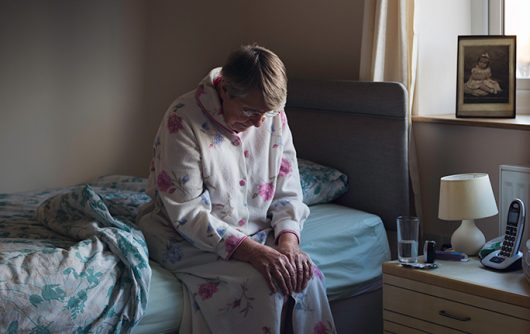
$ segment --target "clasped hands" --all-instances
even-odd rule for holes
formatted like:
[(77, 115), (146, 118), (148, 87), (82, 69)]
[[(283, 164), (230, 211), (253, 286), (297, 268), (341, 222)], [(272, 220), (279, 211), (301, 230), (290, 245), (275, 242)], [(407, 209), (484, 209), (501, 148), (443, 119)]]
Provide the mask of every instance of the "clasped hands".
[(308, 282), (312, 275), (312, 265), (308, 256), (300, 250), (297, 237), (291, 233), (284, 233), (279, 237), (277, 246), (273, 248), (256, 242), (249, 238), (243, 241), (233, 254), (233, 258), (250, 263), (254, 268), (260, 272), (268, 284), (272, 292), (276, 292), (279, 289), (284, 295), (288, 295), (294, 292), (300, 292), (306, 288)]

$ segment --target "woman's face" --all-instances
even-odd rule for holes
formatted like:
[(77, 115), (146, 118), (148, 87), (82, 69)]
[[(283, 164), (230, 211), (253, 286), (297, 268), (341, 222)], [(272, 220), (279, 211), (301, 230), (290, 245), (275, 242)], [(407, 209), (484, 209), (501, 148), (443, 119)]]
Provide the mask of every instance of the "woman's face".
[(268, 110), (259, 91), (255, 90), (252, 91), (244, 97), (233, 97), (228, 94), (223, 82), (221, 82), (219, 91), (221, 96), (225, 123), (230, 129), (237, 133), (245, 131), (252, 126), (259, 127), (263, 124), (266, 116), (263, 114), (268, 111)]

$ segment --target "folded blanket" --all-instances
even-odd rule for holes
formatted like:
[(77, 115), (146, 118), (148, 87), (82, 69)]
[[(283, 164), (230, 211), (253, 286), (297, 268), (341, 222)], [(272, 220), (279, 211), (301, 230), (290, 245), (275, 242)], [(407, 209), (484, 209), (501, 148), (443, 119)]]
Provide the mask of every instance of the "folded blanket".
[[(127, 208), (116, 205), (112, 194), (99, 195), (89, 186), (79, 186), (45, 200), (36, 210), (37, 221), (23, 217), (20, 222), (11, 222), (5, 226), (17, 226), (16, 234), (0, 229), (0, 311), (0, 333), (50, 333), (54, 332), (69, 333), (127, 333), (138, 323), (146, 307), (148, 290), (151, 277), (147, 248), (142, 233), (133, 226), (126, 216)], [(110, 211), (113, 202), (116, 207)]]

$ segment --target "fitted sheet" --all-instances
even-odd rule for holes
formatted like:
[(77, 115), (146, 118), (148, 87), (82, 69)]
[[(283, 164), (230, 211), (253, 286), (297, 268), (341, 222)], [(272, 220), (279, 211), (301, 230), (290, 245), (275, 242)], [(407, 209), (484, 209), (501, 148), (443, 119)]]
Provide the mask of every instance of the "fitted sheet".
[(390, 260), (390, 252), (386, 232), (381, 218), (373, 214), (334, 204), (322, 204), (311, 207), (310, 217), (306, 222), (302, 231), (302, 249), (308, 253), (326, 277), (327, 294), (330, 301), (354, 296), (378, 286), (382, 272), (381, 266), (383, 262)]
[(182, 310), (182, 286), (179, 280), (177, 280), (173, 274), (163, 268), (157, 262), (150, 261), (152, 271), (151, 284), (148, 296), (148, 301), (146, 311), (140, 322), (132, 331), (133, 334), (176, 333), (180, 325)]
[[(319, 267), (326, 277), (327, 294), (330, 301), (351, 297), (380, 288), (381, 264), (391, 258), (386, 233), (381, 219), (376, 215), (334, 204), (319, 204), (311, 207), (311, 214), (304, 226), (302, 233), (302, 249), (310, 254), (313, 260)], [(182, 308), (182, 287), (173, 275), (151, 260), (153, 274), (146, 313), (140, 323), (134, 330), (133, 334), (162, 333), (173, 333), (178, 330)]]

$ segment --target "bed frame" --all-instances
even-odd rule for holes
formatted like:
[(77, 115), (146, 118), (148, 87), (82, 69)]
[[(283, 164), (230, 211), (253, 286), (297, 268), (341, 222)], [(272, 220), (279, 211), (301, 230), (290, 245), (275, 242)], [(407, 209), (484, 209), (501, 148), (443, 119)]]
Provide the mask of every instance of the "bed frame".
[[(409, 175), (409, 154), (410, 120), (407, 110), (407, 94), (403, 84), (390, 82), (330, 81), (308, 81), (290, 80), (286, 110), (296, 149), (299, 157), (336, 168), (348, 175), (349, 181), (349, 191), (335, 202), (336, 203), (375, 214), (381, 217), (388, 235), (392, 258), (396, 258), (396, 216), (413, 214), (414, 210)], [(330, 302), (339, 333), (382, 333), (382, 290), (379, 289), (347, 299)]]
[[(341, 81), (327, 82), (294, 80), (290, 82), (287, 109), (288, 118), (299, 157), (337, 168), (349, 176), (349, 190), (335, 203), (381, 216), (386, 229), (391, 251), (396, 254), (395, 222), (396, 216), (413, 214), (412, 198), (409, 183), (408, 154), (410, 126), (406, 105), (406, 92), (402, 85), (397, 83)], [(331, 301), (331, 305), (337, 329), (339, 334), (360, 333), (382, 333), (382, 304), (381, 277), (376, 277), (365, 284), (354, 297)], [(152, 262), (153, 275), (151, 280), (150, 295), (173, 302), (169, 307), (167, 303), (158, 304), (156, 299), (149, 298), (148, 305), (150, 316), (142, 318), (143, 326), (135, 327), (135, 333), (160, 333), (163, 327), (168, 329), (164, 333), (173, 333), (178, 326), (182, 309), (180, 284), (171, 274)], [(39, 201), (34, 199), (49, 195), (48, 191), (30, 194), (17, 194), (12, 201), (17, 204), (24, 196), (33, 196), (30, 206)], [(15, 204), (11, 207), (3, 207), (8, 211), (25, 214), (27, 209), (19, 208)]]

